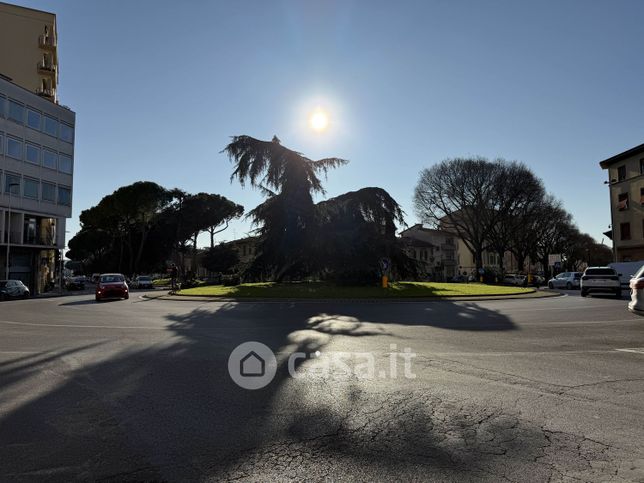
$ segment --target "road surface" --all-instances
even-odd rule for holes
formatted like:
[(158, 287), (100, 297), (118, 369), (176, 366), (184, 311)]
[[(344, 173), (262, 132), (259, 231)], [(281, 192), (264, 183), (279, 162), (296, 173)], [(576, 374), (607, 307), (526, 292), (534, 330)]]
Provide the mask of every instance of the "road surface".
[[(132, 293), (131, 300), (96, 304), (88, 295), (0, 303), (0, 481), (144, 480), (257, 481), (291, 480), (364, 481), (407, 480), (482, 481), (644, 481), (644, 319), (628, 313), (625, 300), (580, 297), (573, 293), (559, 298), (468, 302), (394, 302), (227, 303), (145, 300)], [(260, 341), (276, 353), (278, 367), (272, 383), (252, 392), (235, 385), (228, 372), (228, 356), (238, 344), (249, 341)], [(339, 354), (349, 357), (345, 369), (327, 363)], [(305, 353), (293, 366), (296, 378), (287, 372), (291, 353)]]

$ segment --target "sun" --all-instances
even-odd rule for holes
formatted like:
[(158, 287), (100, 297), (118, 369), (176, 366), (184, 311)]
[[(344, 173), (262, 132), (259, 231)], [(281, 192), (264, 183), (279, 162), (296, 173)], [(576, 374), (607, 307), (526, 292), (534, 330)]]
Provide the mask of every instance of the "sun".
[(327, 129), (329, 122), (329, 118), (327, 113), (323, 109), (317, 108), (311, 115), (309, 119), (309, 123), (312, 129), (316, 131), (321, 132)]

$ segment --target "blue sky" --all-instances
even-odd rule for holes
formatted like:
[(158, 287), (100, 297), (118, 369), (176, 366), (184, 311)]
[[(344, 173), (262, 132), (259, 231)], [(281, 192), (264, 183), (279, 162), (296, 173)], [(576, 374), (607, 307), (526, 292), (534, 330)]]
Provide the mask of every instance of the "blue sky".
[[(521, 160), (529, 165), (574, 216), (580, 228), (600, 240), (610, 222), (609, 201), (599, 161), (644, 141), (644, 36), (642, 30), (644, 3), (637, 1), (427, 1), (409, 2), (349, 1), (113, 1), (24, 1), (20, 4), (57, 13), (60, 66), (60, 100), (77, 112), (74, 212), (68, 226), (70, 237), (78, 230), (78, 214), (121, 185), (149, 179), (168, 187), (222, 194), (250, 209), (261, 201), (259, 193), (230, 182), (231, 165), (221, 152), (231, 135), (246, 134), (268, 140), (276, 133), (285, 145), (314, 158), (339, 156), (352, 162), (328, 175), (327, 197), (366, 186), (383, 186), (404, 207), (409, 225), (416, 221), (411, 199), (419, 171), (447, 157), (475, 155)], [(329, 112), (331, 128), (321, 135), (307, 128), (307, 114), (319, 105)], [(221, 235), (222, 240), (244, 236), (250, 225), (240, 221)]]

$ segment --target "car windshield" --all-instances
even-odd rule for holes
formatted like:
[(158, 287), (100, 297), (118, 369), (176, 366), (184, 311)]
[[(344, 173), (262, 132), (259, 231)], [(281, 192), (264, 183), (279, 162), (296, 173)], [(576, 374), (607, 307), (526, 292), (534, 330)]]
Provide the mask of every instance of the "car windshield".
[(594, 269), (587, 269), (585, 273), (585, 275), (602, 275), (613, 276), (616, 274), (615, 270), (614, 270), (610, 268), (598, 268)]
[(100, 280), (103, 284), (104, 283), (123, 282), (124, 280), (123, 276), (119, 275), (103, 275), (105, 276), (101, 276)]
[(576, 280), (580, 279), (581, 278), (581, 274), (579, 273), (575, 273), (574, 278)]
[(139, 277), (138, 280), (141, 281), (150, 281), (151, 279), (152, 278), (148, 277), (142, 276), (144, 277)]

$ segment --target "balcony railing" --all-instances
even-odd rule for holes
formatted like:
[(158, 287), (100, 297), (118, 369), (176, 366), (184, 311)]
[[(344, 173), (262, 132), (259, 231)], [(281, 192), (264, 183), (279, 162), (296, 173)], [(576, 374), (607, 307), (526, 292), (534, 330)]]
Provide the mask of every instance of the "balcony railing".
[(2, 243), (7, 244), (9, 236), (10, 233), (11, 237), (11, 244), (22, 244), (21, 236), (20, 232), (16, 231), (13, 231), (9, 232), (4, 232), (2, 235)]
[(55, 75), (56, 73), (56, 66), (52, 63), (43, 61), (39, 61), (37, 64), (37, 68), (38, 72), (42, 74), (46, 74)]
[(41, 48), (48, 49), (52, 49), (56, 48), (56, 42), (53, 36), (49, 35), (44, 35), (44, 34), (39, 36), (39, 47)]
[(55, 90), (50, 88), (42, 88), (42, 87), (37, 90), (37, 94), (42, 97), (44, 97), (50, 99), (54, 99), (55, 95)]
[(39, 233), (33, 234), (25, 233), (24, 236), (23, 243), (29, 245), (54, 246), (55, 246), (56, 242), (55, 238), (51, 234), (45, 233)]

